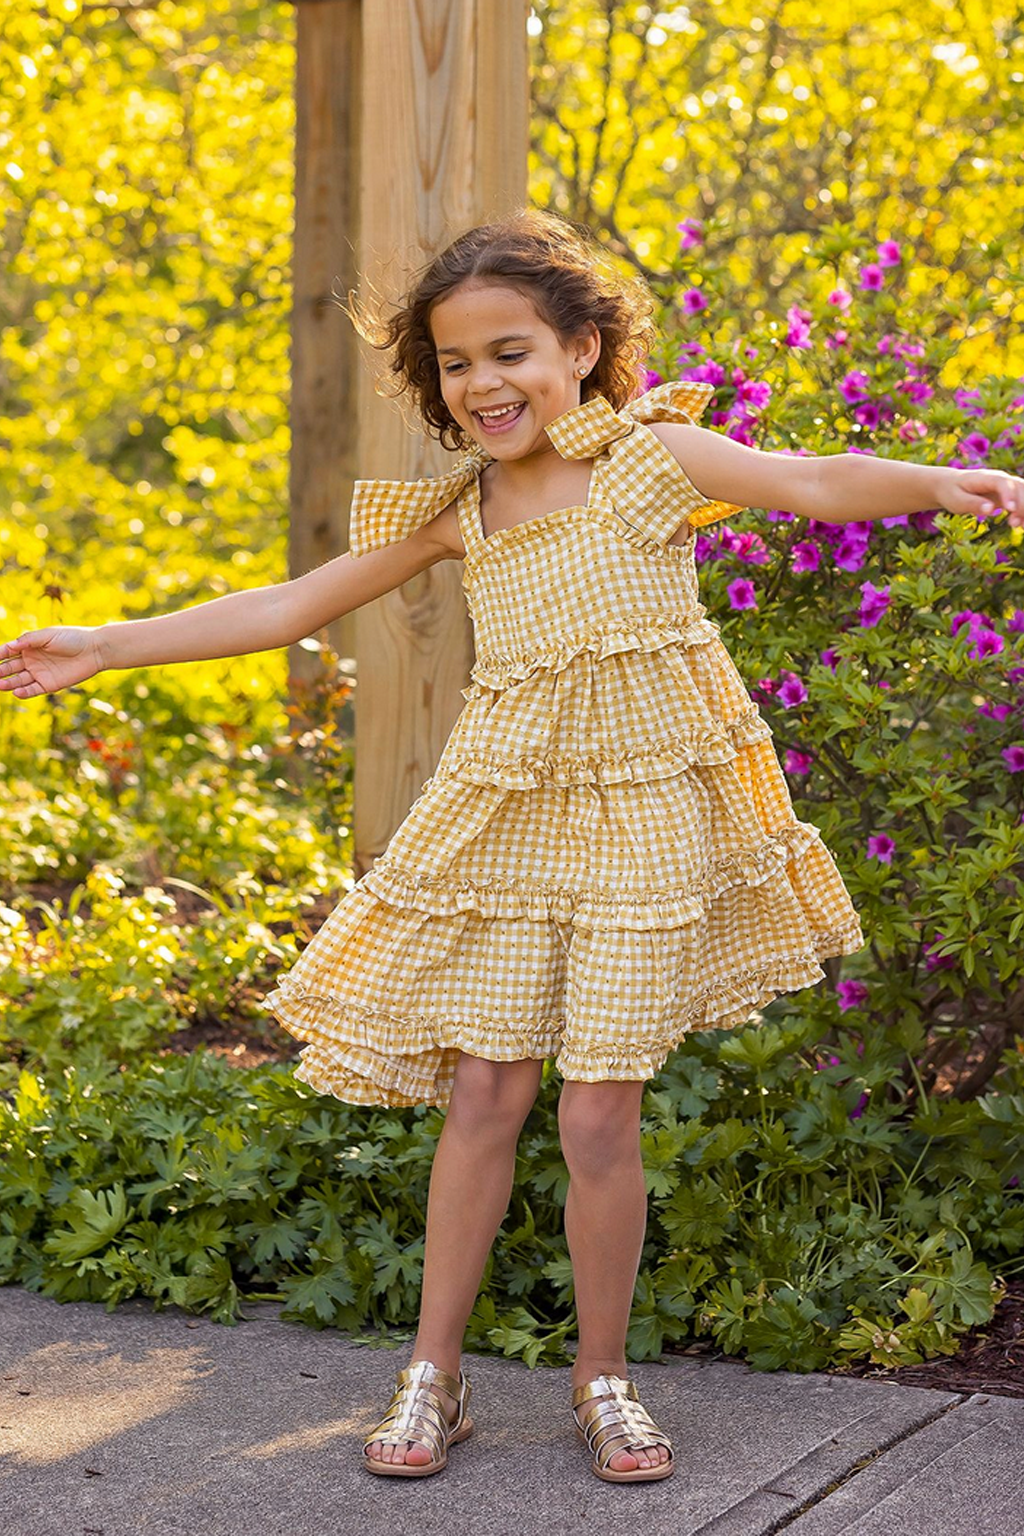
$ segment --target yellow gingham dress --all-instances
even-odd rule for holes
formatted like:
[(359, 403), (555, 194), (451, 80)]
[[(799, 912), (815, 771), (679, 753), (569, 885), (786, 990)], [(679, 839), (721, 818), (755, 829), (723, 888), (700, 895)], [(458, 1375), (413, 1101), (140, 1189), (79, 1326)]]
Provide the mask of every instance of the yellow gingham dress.
[[(594, 460), (587, 504), (561, 508), (483, 537), (479, 473), (491, 456), (476, 446), (447, 475), (411, 482), (357, 481), (349, 530), (352, 556), (407, 535), (455, 498), (466, 555), (462, 573), (477, 650), (464, 705), (435, 768), (379, 859), (345, 895), (263, 1004), (304, 1046), (295, 1077), (348, 1103), (394, 1106), (448, 1103), (459, 1051), (495, 1060), (553, 1058), (562, 1077), (589, 1082), (653, 1078), (674, 1046), (690, 1031), (739, 1025), (776, 996), (824, 979), (819, 960), (859, 950), (865, 942), (846, 887), (816, 827), (796, 819), (770, 734), (698, 596), (693, 529), (740, 509), (705, 500), (646, 422), (696, 420), (714, 391), (709, 383), (661, 384), (616, 412), (601, 394), (559, 416), (545, 430), (562, 457)], [(686, 518), (691, 532), (683, 545), (666, 542)]]

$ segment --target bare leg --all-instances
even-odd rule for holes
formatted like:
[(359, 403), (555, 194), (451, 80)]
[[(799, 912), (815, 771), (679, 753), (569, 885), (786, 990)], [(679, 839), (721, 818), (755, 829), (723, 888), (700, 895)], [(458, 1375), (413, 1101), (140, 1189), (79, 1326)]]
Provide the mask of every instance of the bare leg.
[[(458, 1379), (463, 1337), (479, 1288), (486, 1260), (510, 1200), (518, 1135), (536, 1097), (543, 1066), (542, 1060), (495, 1062), (462, 1053), (458, 1061), (453, 1092), (433, 1162), (428, 1197), (423, 1285), (417, 1336), (409, 1363), (427, 1359)], [(426, 1446), (413, 1442), (393, 1446), (374, 1441), (367, 1453), (384, 1461), (422, 1465), (431, 1459)], [(450, 1421), (457, 1415), (456, 1400), (442, 1391), (440, 1395)]]
[[(604, 1373), (629, 1377), (625, 1354), (625, 1341), (647, 1221), (647, 1198), (640, 1148), (639, 1123), (644, 1082), (612, 1081), (593, 1083), (565, 1081), (559, 1103), (559, 1122), (562, 1150), (571, 1176), (565, 1207), (565, 1228), (573, 1265), (575, 1295), (579, 1324), (579, 1346), (571, 1375), (574, 1388)], [(659, 1447), (636, 1452), (619, 1451), (611, 1458), (610, 1468), (624, 1472), (668, 1460), (667, 1449)]]

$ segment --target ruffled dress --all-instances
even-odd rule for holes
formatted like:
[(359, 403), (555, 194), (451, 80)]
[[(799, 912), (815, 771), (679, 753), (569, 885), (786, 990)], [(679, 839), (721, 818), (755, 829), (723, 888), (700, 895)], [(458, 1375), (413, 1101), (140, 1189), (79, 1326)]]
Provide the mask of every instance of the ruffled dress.
[[(378, 860), (343, 897), (262, 1005), (304, 1043), (294, 1075), (317, 1090), (356, 1105), (448, 1105), (459, 1051), (494, 1060), (550, 1057), (563, 1078), (588, 1082), (651, 1079), (690, 1031), (741, 1025), (773, 998), (825, 979), (820, 960), (857, 951), (865, 943), (849, 894), (816, 826), (796, 819), (771, 735), (698, 595), (693, 530), (738, 509), (703, 497), (647, 423), (697, 420), (714, 390), (709, 383), (668, 383), (616, 410), (599, 394), (552, 421), (546, 432), (562, 457), (593, 460), (587, 504), (560, 508), (484, 537), (479, 474), (491, 456), (476, 447), (446, 476), (407, 482), (357, 481), (349, 532), (352, 556), (407, 535), (454, 499), (466, 552), (462, 578), (474, 629), (476, 657), (460, 713), (432, 774)], [(667, 542), (686, 519), (686, 543)]]

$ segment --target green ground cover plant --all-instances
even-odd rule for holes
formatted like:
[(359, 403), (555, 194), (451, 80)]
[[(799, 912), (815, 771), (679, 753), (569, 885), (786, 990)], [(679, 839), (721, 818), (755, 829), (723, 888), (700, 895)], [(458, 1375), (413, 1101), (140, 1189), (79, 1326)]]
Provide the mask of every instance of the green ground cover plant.
[[(893, 1091), (921, 1037), (872, 1029), (825, 1055), (808, 1020), (796, 1014), (753, 1030), (706, 1032), (688, 1042), (646, 1097), (641, 1133), (651, 1212), (628, 1343), (630, 1360), (655, 1359), (666, 1344), (706, 1337), (761, 1370), (835, 1367), (867, 1357), (891, 1365), (953, 1352), (964, 1329), (989, 1318), (1009, 1276), (1024, 1266), (1024, 1066), (1014, 1057), (1003, 1090), (964, 1104), (921, 1098), (912, 1108)], [(44, 1077), (24, 1070), (0, 1099), (0, 1279), (64, 1299), (116, 1303), (136, 1294), (232, 1323), (250, 1297), (279, 1299), (287, 1317), (395, 1342), (415, 1325), (423, 1258), (423, 1211), (440, 1110), (366, 1111), (307, 1092), (283, 1065), (239, 1070), (201, 1049), (187, 1057), (67, 1067)], [(469, 1324), (467, 1348), (558, 1364), (574, 1327), (571, 1268), (560, 1220), (567, 1176), (557, 1141), (557, 1083), (549, 1068), (521, 1138), (514, 1195)]]

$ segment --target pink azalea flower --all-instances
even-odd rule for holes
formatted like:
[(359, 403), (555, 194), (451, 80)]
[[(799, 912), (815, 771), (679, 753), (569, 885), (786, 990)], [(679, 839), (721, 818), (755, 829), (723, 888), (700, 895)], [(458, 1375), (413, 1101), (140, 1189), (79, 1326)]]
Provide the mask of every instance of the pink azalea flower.
[(868, 837), (867, 852), (867, 858), (876, 858), (882, 863), (890, 864), (896, 846), (893, 840), (886, 834), (877, 834)]
[(848, 309), (852, 303), (852, 295), (846, 290), (840, 287), (836, 287), (827, 297), (827, 302), (839, 310), (844, 311)]
[(818, 570), (820, 563), (820, 548), (812, 541), (801, 541), (794, 545), (792, 551), (792, 568), (795, 573), (813, 572)]
[(884, 287), (884, 275), (881, 267), (876, 264), (870, 263), (861, 268), (860, 288), (865, 291), (878, 291)]
[(890, 605), (889, 586), (878, 588), (868, 581), (861, 584), (862, 598), (859, 619), (860, 627), (874, 627), (884, 615)]
[(791, 671), (786, 673), (776, 695), (786, 708), (791, 708), (806, 701), (808, 697), (807, 690), (801, 679)]
[(840, 1011), (848, 1011), (862, 1006), (867, 1000), (869, 993), (869, 988), (864, 982), (857, 980), (846, 980), (838, 982), (837, 989)]
[(837, 667), (839, 659), (838, 653), (835, 649), (830, 647), (820, 653), (819, 658), (822, 664), (830, 668), (830, 670), (835, 671)]
[(962, 610), (953, 615), (950, 624), (950, 634), (954, 637), (965, 624), (969, 626), (969, 632), (973, 637), (980, 629), (990, 627), (990, 622), (986, 615), (973, 610)]
[(1024, 745), (1016, 744), (1002, 750), (1002, 755), (1007, 765), (1008, 771), (1012, 773), (1024, 772)]
[(997, 704), (985, 702), (978, 706), (978, 712), (985, 716), (1000, 722), (1005, 721), (1014, 711), (1014, 707), (1009, 704)]
[(686, 314), (691, 315), (701, 312), (708, 307), (707, 300), (698, 288), (690, 288), (683, 293), (679, 305)]
[(1015, 609), (1013, 615), (1007, 622), (1006, 627), (1009, 632), (1016, 633), (1024, 633), (1024, 609)]
[(908, 442), (922, 439), (927, 436), (928, 430), (924, 422), (917, 419), (912, 419), (904, 422), (899, 426), (897, 434), (901, 441)]
[(760, 680), (755, 686), (761, 691), (770, 695), (775, 692), (775, 683), (769, 676)]
[(975, 635), (974, 644), (969, 647), (968, 654), (973, 658), (982, 659), (988, 656), (999, 654), (1004, 648), (1005, 643), (1002, 636), (992, 629), (981, 628)]
[(797, 348), (807, 348), (811, 346), (810, 333), (810, 322), (813, 318), (810, 312), (801, 309), (797, 306), (792, 306), (787, 313), (788, 328), (784, 340), (784, 344)]
[(868, 375), (862, 370), (850, 370), (839, 385), (839, 390), (845, 401), (850, 403), (867, 398), (870, 381)]
[(866, 562), (869, 538), (848, 528), (833, 551), (833, 561), (837, 568), (850, 572), (858, 571)]
[(882, 411), (878, 403), (873, 401), (865, 401), (855, 406), (853, 412), (854, 418), (862, 425), (869, 429), (876, 429), (882, 420)]
[(931, 953), (944, 942), (945, 936), (941, 931), (936, 930), (932, 941), (923, 943), (922, 950), (925, 956), (926, 971), (930, 972), (939, 969), (947, 969), (955, 967), (957, 962), (954, 956), (950, 955), (941, 956)]
[(784, 762), (785, 771), (794, 776), (806, 776), (811, 770), (814, 760), (813, 754), (791, 748), (786, 750)]
[(890, 239), (879, 243), (876, 247), (879, 265), (883, 267), (891, 267), (899, 264), (902, 258), (899, 244), (894, 240)]
[(701, 245), (704, 239), (700, 222), (693, 219), (686, 219), (676, 225), (676, 227), (680, 234), (680, 250), (686, 250)]
[(662, 376), (654, 370), (646, 369), (644, 372), (644, 392), (664, 382)]
[(726, 589), (731, 607), (735, 610), (757, 610), (756, 590), (752, 581), (744, 579), (737, 579), (728, 585)]

